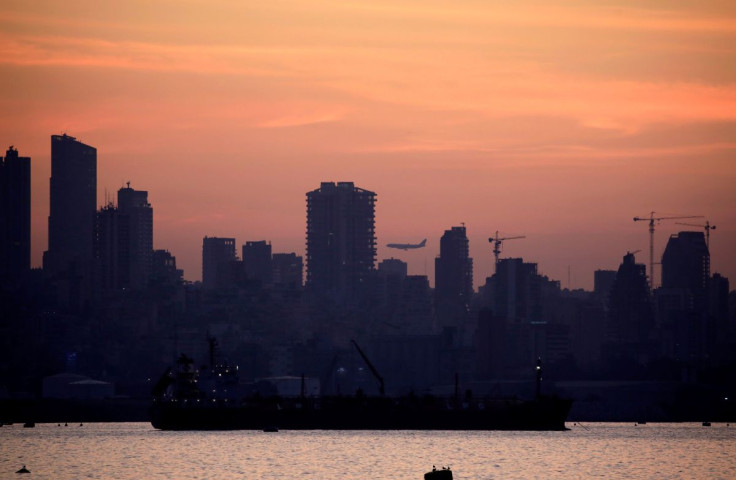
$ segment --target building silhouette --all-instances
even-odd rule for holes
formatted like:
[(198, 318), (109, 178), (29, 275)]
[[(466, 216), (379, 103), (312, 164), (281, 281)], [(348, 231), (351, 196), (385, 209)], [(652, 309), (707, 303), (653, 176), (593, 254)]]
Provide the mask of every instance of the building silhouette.
[(148, 200), (148, 192), (131, 188), (129, 181), (127, 186), (118, 190), (118, 209), (121, 215), (127, 217), (128, 228), (127, 233), (127, 238), (123, 239), (126, 251), (123, 259), (126, 264), (122, 266), (128, 277), (124, 281), (124, 287), (140, 289), (146, 286), (151, 276), (152, 269), (153, 243), (153, 210)]
[(178, 286), (183, 282), (183, 270), (177, 268), (176, 259), (168, 250), (161, 249), (153, 251), (152, 258), (152, 272), (151, 276), (153, 283), (157, 285)]
[(542, 278), (537, 272), (537, 264), (524, 262), (522, 258), (507, 258), (499, 260), (493, 280), (493, 291), (492, 308), (496, 316), (504, 319), (509, 323), (521, 323), (528, 324), (542, 321)]
[(381, 262), (378, 265), (378, 271), (387, 274), (392, 274), (397, 275), (401, 278), (406, 277), (408, 272), (408, 264), (398, 259), (392, 258), (381, 260)]
[(659, 355), (652, 337), (655, 326), (654, 314), (645, 265), (636, 263), (634, 253), (627, 253), (623, 258), (610, 292), (607, 325), (607, 342), (604, 348), (605, 359), (618, 376), (630, 376), (638, 373), (635, 369), (646, 365)]
[(469, 245), (465, 226), (456, 227), (446, 230), (440, 240), (440, 254), (435, 260), (435, 292), (436, 312), (441, 325), (459, 326), (465, 321), (473, 293), (473, 262), (469, 255)]
[(129, 277), (128, 266), (129, 246), (127, 240), (130, 228), (128, 217), (121, 214), (118, 208), (113, 203), (108, 203), (97, 212), (96, 225), (95, 254), (96, 279), (95, 284), (95, 290), (101, 299), (107, 296), (111, 293), (127, 286)]
[(273, 283), (277, 285), (288, 286), (294, 288), (300, 288), (303, 284), (303, 261), (301, 256), (296, 255), (296, 253), (274, 253), (271, 260), (272, 272), (272, 277)]
[(306, 246), (307, 266), (307, 288), (316, 293), (324, 294), (345, 300), (356, 299), (369, 274), (374, 268), (376, 255), (375, 214), (376, 193), (355, 187), (352, 182), (323, 182), (319, 189), (307, 193), (307, 242)]
[(59, 298), (63, 305), (74, 308), (82, 307), (89, 298), (93, 276), (96, 206), (96, 192), (97, 150), (78, 141), (73, 137), (65, 135), (51, 135), (50, 213), (48, 220), (48, 249), (43, 255), (43, 270), (56, 281)]
[(0, 285), (6, 281), (15, 282), (25, 277), (30, 269), (31, 198), (31, 157), (20, 157), (14, 147), (10, 145), (4, 158), (0, 158)]
[(610, 292), (616, 276), (617, 271), (613, 270), (599, 270), (594, 271), (594, 293), (597, 298), (602, 300), (607, 305)]
[(237, 261), (235, 242), (235, 238), (229, 238), (209, 237), (205, 236), (203, 240), (202, 273), (202, 282), (203, 288), (209, 290), (227, 287), (227, 280), (233, 276), (231, 274), (232, 262)]
[(272, 249), (271, 244), (264, 241), (247, 241), (242, 248), (242, 260), (245, 271), (245, 275), (248, 280), (255, 280), (264, 286), (271, 285), (273, 280), (272, 263)]
[(686, 231), (670, 236), (662, 257), (662, 286), (655, 292), (658, 320), (662, 328), (665, 340), (665, 356), (693, 368), (703, 366), (716, 346), (716, 323), (710, 316), (710, 297), (709, 293), (710, 273), (710, 256), (703, 232)]
[(95, 247), (96, 279), (95, 290), (101, 293), (124, 289), (142, 289), (146, 287), (151, 276), (153, 248), (152, 208), (147, 201), (147, 192), (134, 190), (128, 186), (118, 190), (118, 206), (109, 203), (97, 212)]
[(706, 310), (708, 285), (710, 277), (710, 256), (703, 232), (685, 231), (670, 236), (662, 257), (662, 287), (685, 289), (692, 295), (693, 306), (695, 310), (702, 311)]
[(523, 378), (538, 357), (544, 358), (548, 365), (569, 354), (570, 340), (569, 328), (555, 321), (555, 301), (560, 291), (559, 283), (539, 274), (537, 263), (526, 262), (521, 258), (499, 259), (494, 276), (487, 279), (482, 291), (484, 308), (478, 314), (476, 346), (478, 350), (479, 374), (491, 378), (500, 376), (510, 378)]

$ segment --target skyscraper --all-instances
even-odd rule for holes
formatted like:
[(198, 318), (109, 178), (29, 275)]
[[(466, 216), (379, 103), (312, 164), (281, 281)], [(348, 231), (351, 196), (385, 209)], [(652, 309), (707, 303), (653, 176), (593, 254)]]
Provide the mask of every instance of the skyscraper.
[(242, 258), (247, 280), (256, 280), (263, 286), (272, 284), (272, 253), (271, 244), (264, 241), (247, 241), (242, 249)]
[(322, 182), (320, 188), (307, 193), (307, 287), (313, 291), (330, 295), (347, 300), (356, 297), (369, 272), (373, 270), (376, 256), (375, 213), (376, 193), (355, 187), (352, 182)]
[(494, 281), (494, 294), (491, 306), (494, 314), (509, 323), (521, 323), (528, 324), (543, 321), (542, 304), (542, 289), (543, 277), (538, 274), (537, 264), (524, 262), (522, 258), (506, 258), (500, 260), (497, 265)]
[(133, 288), (142, 288), (146, 286), (151, 275), (152, 267), (153, 243), (153, 210), (147, 198), (147, 191), (135, 190), (131, 188), (129, 183), (118, 191), (118, 207), (120, 214), (128, 217), (127, 260), (126, 268), (128, 275), (126, 286)]
[(710, 255), (703, 232), (687, 231), (670, 236), (662, 258), (662, 286), (657, 292), (657, 310), (659, 322), (671, 340), (667, 344), (674, 346), (668, 354), (677, 360), (694, 366), (709, 359), (715, 348), (717, 329), (709, 314)]
[[(609, 303), (610, 307), (608, 321), (609, 339), (615, 344), (619, 354), (628, 354), (634, 356), (635, 351), (648, 340), (654, 326), (654, 320), (652, 304), (647, 279), (645, 265), (636, 263), (634, 254), (628, 253), (623, 257), (623, 261), (619, 268), (609, 294)], [(624, 350), (624, 345), (632, 346), (630, 351)]]
[(128, 240), (130, 226), (128, 217), (121, 214), (119, 209), (111, 203), (100, 209), (97, 213), (96, 223), (95, 256), (96, 277), (94, 286), (99, 298), (103, 299), (107, 294), (128, 286), (129, 274), (128, 262), (129, 250)]
[(237, 260), (236, 253), (235, 242), (235, 238), (229, 238), (209, 237), (205, 236), (203, 240), (202, 273), (202, 283), (204, 288), (210, 290), (225, 287), (225, 282), (227, 271), (231, 263)]
[(30, 168), (31, 159), (27, 157), (19, 157), (17, 149), (10, 145), (4, 159), (0, 157), (0, 282), (5, 281), (17, 282), (30, 268), (31, 193)]
[(469, 245), (465, 226), (459, 226), (445, 231), (440, 241), (440, 255), (435, 260), (435, 297), (438, 317), (443, 324), (456, 324), (463, 319), (467, 312), (467, 308), (470, 303), (473, 292), (473, 262), (469, 255)]
[(43, 265), (44, 271), (56, 279), (60, 286), (60, 290), (65, 298), (59, 298), (64, 302), (69, 302), (71, 306), (80, 306), (89, 296), (93, 274), (96, 204), (96, 182), (97, 152), (95, 148), (84, 144), (65, 134), (51, 136), (50, 209), (48, 235), (48, 249), (44, 254)]
[(686, 289), (693, 297), (695, 310), (702, 312), (707, 311), (707, 291), (710, 274), (710, 256), (703, 232), (683, 231), (670, 237), (662, 257), (662, 287)]

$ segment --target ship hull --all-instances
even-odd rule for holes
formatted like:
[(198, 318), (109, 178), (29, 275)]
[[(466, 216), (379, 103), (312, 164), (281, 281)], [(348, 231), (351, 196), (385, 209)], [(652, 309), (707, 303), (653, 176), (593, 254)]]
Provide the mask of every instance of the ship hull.
[(260, 430), (277, 428), (283, 430), (548, 430), (566, 430), (565, 421), (572, 404), (571, 400), (552, 397), (526, 401), (511, 399), (500, 399), (469, 404), (435, 399), (431, 401), (382, 398), (348, 398), (339, 397), (316, 400), (306, 399), (275, 399), (246, 401), (238, 405), (221, 401), (208, 402), (184, 401), (155, 402), (150, 409), (151, 423), (155, 428), (163, 430)]

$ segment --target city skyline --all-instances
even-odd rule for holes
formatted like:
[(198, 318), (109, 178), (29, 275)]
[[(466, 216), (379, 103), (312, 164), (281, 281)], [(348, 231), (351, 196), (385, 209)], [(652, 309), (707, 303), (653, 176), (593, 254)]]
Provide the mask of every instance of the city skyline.
[[(188, 280), (199, 280), (203, 236), (236, 238), (239, 246), (248, 241), (269, 240), (277, 251), (305, 255), (304, 194), (322, 181), (349, 181), (376, 193), (377, 261), (394, 256), (409, 263), (409, 273), (434, 277), (434, 262), (443, 230), (466, 224), (477, 289), (494, 270), (490, 235), (527, 237), (504, 245), (501, 257), (523, 258), (566, 287), (592, 289), (595, 269), (616, 269), (624, 253), (638, 250), (637, 263), (648, 264), (649, 237), (646, 224), (631, 219), (655, 211), (662, 216), (700, 215), (716, 227), (710, 242), (712, 272), (736, 279), (736, 165), (733, 160), (736, 143), (736, 7), (728, 2), (682, 3), (617, 0), (603, 6), (571, 1), (524, 4), (375, 2), (371, 6), (330, 2), (210, 5), (193, 2), (176, 7), (132, 2), (99, 6), (89, 1), (9, 3), (2, 17), (2, 142), (32, 160), (32, 266), (39, 267), (48, 236), (50, 157), (48, 136), (65, 132), (98, 149), (97, 206), (127, 183), (149, 192), (155, 223), (154, 248), (170, 249)], [(670, 234), (697, 229), (666, 221), (655, 228), (655, 262), (659, 262)], [(410, 252), (387, 251), (385, 243), (413, 243), (427, 237), (426, 249)]]
[[(699, 232), (704, 231), (706, 226), (714, 231), (717, 227), (716, 223), (705, 220), (705, 216), (699, 216), (703, 218), (702, 222), (699, 218), (676, 221), (677, 219), (669, 220), (671, 227), (667, 230), (668, 223), (663, 221), (655, 223), (655, 256), (654, 261), (656, 265), (660, 265), (662, 257), (664, 251), (664, 247), (671, 237), (676, 237), (679, 233), (686, 232)], [(434, 287), (435, 279), (435, 261), (440, 255), (440, 239), (438, 234), (434, 240), (437, 252), (433, 254), (432, 244), (430, 244), (428, 251), (410, 252), (397, 252), (389, 248), (385, 244), (382, 250), (384, 255), (378, 257), (378, 261), (385, 259), (398, 258), (413, 266), (413, 270), (409, 274), (428, 276), (430, 282)], [(563, 288), (569, 288), (573, 289), (580, 288), (591, 291), (593, 290), (593, 275), (596, 270), (615, 270), (615, 261), (612, 259), (610, 263), (612, 267), (600, 265), (593, 265), (592, 270), (584, 273), (585, 277), (591, 277), (580, 280), (572, 276), (572, 269), (570, 264), (565, 276), (561, 276), (557, 277), (544, 270), (544, 265), (540, 265), (540, 272), (543, 275), (548, 275), (551, 279), (560, 281)], [(480, 239), (481, 248), (476, 245), (475, 251), (481, 250), (480, 264), (485, 268), (480, 272), (476, 272), (473, 276), (473, 288), (476, 289), (484, 284), (485, 279), (494, 273), (492, 257), (493, 253), (493, 248), (492, 237), (489, 237), (487, 244), (482, 241), (486, 238)], [(185, 279), (192, 281), (202, 281), (202, 273), (201, 242), (200, 244), (200, 255), (198, 259), (180, 262), (183, 265), (193, 265), (198, 269), (199, 275), (195, 272), (193, 275), (184, 268)], [(98, 210), (102, 210), (105, 206), (110, 205), (118, 206), (112, 200), (114, 190), (104, 187), (105, 199), (97, 198)], [(247, 238), (230, 237), (235, 243), (236, 252), (247, 243), (264, 241), (271, 242), (270, 237), (266, 236), (266, 240), (258, 240), (254, 238)], [(637, 261), (638, 264), (645, 264), (647, 269), (647, 275), (649, 275), (649, 259), (644, 248), (633, 250), (633, 254), (638, 254)], [(530, 256), (511, 254), (505, 255), (502, 253), (501, 258), (513, 258), (524, 259), (539, 265), (542, 261), (535, 259), (534, 252), (529, 252)], [(661, 286), (661, 273), (655, 268), (655, 277), (656, 275), (655, 287)], [(729, 276), (726, 269), (720, 269), (716, 266), (713, 273), (719, 273), (728, 278)], [(131, 190), (129, 181), (119, 188), (122, 191)], [(161, 245), (157, 242), (156, 248), (161, 249), (172, 250), (165, 245)], [(470, 253), (469, 257), (473, 260), (473, 253), (472, 242), (470, 242)], [(63, 137), (71, 139), (76, 142), (77, 139), (64, 133)], [(301, 252), (298, 248), (294, 251), (300, 255), (304, 255), (305, 247)], [(42, 267), (42, 264), (35, 265), (32, 258), (31, 266), (35, 268)], [(468, 235), (468, 238), (474, 238), (477, 242), (479, 235)], [(526, 236), (512, 237), (512, 239), (526, 239)], [(463, 229), (465, 229), (465, 222), (459, 222)], [(458, 224), (447, 228), (461, 228)], [(52, 135), (52, 139), (62, 137), (58, 135)], [(727, 229), (721, 228), (718, 233), (722, 233)], [(703, 228), (693, 228), (697, 225), (701, 224)], [(216, 236), (204, 234), (204, 238)], [(380, 240), (377, 244), (378, 249), (380, 249), (381, 243)], [(420, 266), (419, 256), (424, 263)], [(699, 224), (691, 223), (682, 223), (685, 222), (700, 222)], [(632, 252), (632, 250), (626, 250), (624, 253)], [(647, 232), (647, 243), (650, 235)], [(432, 266), (428, 265), (430, 260), (432, 261)], [(227, 229), (222, 229), (223, 232), (227, 232)], [(714, 256), (711, 249), (711, 257)], [(94, 146), (89, 148), (97, 149)], [(149, 192), (142, 192), (141, 193), (146, 194)], [(32, 237), (36, 236), (32, 232)], [(177, 252), (172, 252), (175, 256)], [(305, 192), (306, 195), (311, 192)], [(650, 212), (651, 215), (656, 212)], [(578, 284), (574, 283), (579, 280)], [(665, 233), (661, 233), (664, 229)], [(432, 238), (431, 234), (428, 238)], [(31, 223), (34, 223), (32, 218)], [(661, 249), (659, 244), (662, 244)], [(236, 255), (236, 257), (242, 259)]]

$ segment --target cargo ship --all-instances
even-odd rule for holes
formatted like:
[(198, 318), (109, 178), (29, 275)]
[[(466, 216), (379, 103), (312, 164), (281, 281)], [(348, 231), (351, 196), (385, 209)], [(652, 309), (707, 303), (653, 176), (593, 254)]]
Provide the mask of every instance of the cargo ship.
[(301, 395), (285, 396), (257, 392), (245, 396), (233, 395), (237, 384), (237, 369), (225, 363), (212, 362), (207, 372), (200, 372), (193, 368), (192, 360), (183, 355), (178, 359), (176, 371), (167, 370), (154, 388), (153, 402), (150, 408), (150, 420), (155, 429), (166, 430), (376, 430), (566, 430), (565, 422), (573, 400), (540, 394), (541, 362), (537, 363), (537, 395), (532, 399), (482, 397), (462, 399), (457, 393), (453, 396), (415, 395), (393, 396), (385, 395), (383, 380), (357, 344), (353, 343), (380, 385), (378, 395), (367, 395), (359, 389), (354, 395), (314, 396), (306, 395), (303, 376)]

